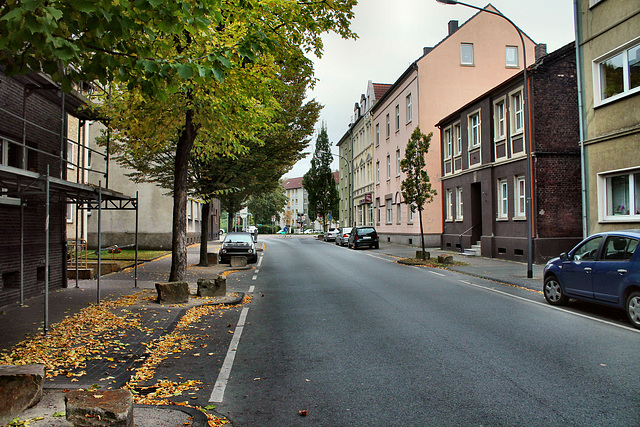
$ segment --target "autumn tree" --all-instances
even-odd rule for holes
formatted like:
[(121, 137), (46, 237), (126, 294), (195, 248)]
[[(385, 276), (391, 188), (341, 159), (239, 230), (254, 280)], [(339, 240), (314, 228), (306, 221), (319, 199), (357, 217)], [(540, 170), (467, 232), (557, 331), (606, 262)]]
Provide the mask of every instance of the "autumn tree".
[(423, 221), (422, 214), (425, 204), (431, 202), (437, 193), (431, 184), (429, 176), (426, 170), (426, 162), (425, 157), (429, 150), (432, 133), (426, 135), (421, 132), (418, 125), (414, 130), (407, 144), (404, 158), (400, 163), (401, 171), (407, 175), (401, 184), (401, 189), (405, 204), (409, 205), (412, 213), (418, 210), (419, 214), (422, 256), (424, 256), (425, 248), (423, 230)]
[(249, 211), (253, 214), (256, 221), (256, 223), (271, 224), (272, 217), (276, 217), (278, 220), (280, 214), (286, 205), (287, 201), (284, 186), (278, 185), (273, 191), (260, 194), (261, 195), (252, 196), (248, 204)]
[(331, 147), (326, 128), (323, 124), (316, 141), (316, 145), (314, 155), (311, 161), (311, 168), (303, 177), (302, 184), (308, 194), (308, 207), (310, 218), (314, 219), (318, 216), (322, 217), (323, 230), (326, 231), (327, 219), (330, 211), (334, 220), (339, 220), (339, 197), (337, 185), (331, 167), (333, 157), (330, 150)]
[[(69, 90), (72, 83), (87, 80), (114, 84), (116, 96), (112, 106), (115, 111), (128, 110), (131, 125), (120, 126), (120, 137), (135, 150), (155, 149), (166, 144), (174, 147), (174, 193), (171, 281), (182, 280), (186, 272), (186, 215), (188, 164), (194, 146), (210, 147), (212, 152), (241, 152), (246, 149), (241, 142), (254, 139), (256, 130), (262, 129), (278, 106), (269, 93), (278, 71), (275, 62), (284, 51), (314, 52), (319, 57), (322, 52), (321, 33), (332, 30), (344, 37), (353, 36), (348, 26), (356, 0), (299, 2), (286, 0), (276, 0), (266, 3), (259, 0), (187, 0), (175, 2), (156, 0), (97, 1), (5, 2), (0, 7), (0, 60), (8, 74), (44, 71)], [(123, 124), (117, 118), (110, 123), (116, 127)]]

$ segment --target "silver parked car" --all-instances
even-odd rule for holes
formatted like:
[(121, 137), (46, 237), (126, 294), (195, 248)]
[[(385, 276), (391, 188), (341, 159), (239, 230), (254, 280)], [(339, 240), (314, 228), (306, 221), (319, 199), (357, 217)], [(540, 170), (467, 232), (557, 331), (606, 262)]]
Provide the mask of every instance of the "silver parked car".
[(324, 234), (324, 240), (328, 242), (329, 241), (335, 241), (338, 232), (338, 228), (336, 228), (330, 227)]
[(348, 240), (352, 229), (352, 227), (342, 227), (337, 230), (339, 230), (335, 239), (336, 245), (344, 246), (348, 244)]

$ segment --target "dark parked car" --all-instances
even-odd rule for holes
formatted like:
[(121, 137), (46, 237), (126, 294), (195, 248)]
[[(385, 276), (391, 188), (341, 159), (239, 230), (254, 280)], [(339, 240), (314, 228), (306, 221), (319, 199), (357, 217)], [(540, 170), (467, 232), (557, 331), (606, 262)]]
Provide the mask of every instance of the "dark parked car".
[(348, 242), (348, 247), (355, 249), (364, 246), (372, 247), (378, 249), (379, 247), (379, 241), (377, 233), (374, 227), (370, 226), (358, 226), (352, 228), (350, 236)]
[(253, 263), (257, 262), (257, 255), (252, 233), (233, 232), (226, 235), (219, 252), (219, 263), (229, 263), (232, 256), (242, 256), (246, 257), (248, 263)]
[(344, 246), (348, 244), (348, 240), (352, 229), (352, 227), (340, 227), (335, 239), (336, 245)]
[(543, 294), (550, 305), (563, 305), (571, 298), (585, 300), (600, 304), (624, 309), (633, 327), (640, 328), (640, 252), (637, 248), (640, 241), (640, 230), (627, 230), (629, 231), (606, 232), (594, 234), (583, 241), (568, 253), (564, 253), (548, 262), (544, 269), (544, 277)]

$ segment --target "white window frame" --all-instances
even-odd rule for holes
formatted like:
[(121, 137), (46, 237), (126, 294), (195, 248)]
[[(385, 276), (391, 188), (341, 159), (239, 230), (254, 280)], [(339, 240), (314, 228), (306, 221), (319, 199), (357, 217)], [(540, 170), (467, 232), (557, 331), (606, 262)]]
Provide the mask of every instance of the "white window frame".
[(452, 158), (452, 128), (451, 126), (446, 128), (445, 127), (443, 135), (444, 143), (445, 160), (448, 160)]
[(514, 179), (515, 191), (515, 208), (514, 219), (526, 219), (526, 183), (525, 176), (523, 175), (521, 176), (516, 176)]
[(390, 116), (388, 113), (386, 116), (386, 138), (388, 139), (390, 136)]
[(376, 132), (376, 146), (378, 146), (380, 142), (380, 132), (379, 123), (376, 123), (376, 128), (375, 126)]
[(506, 101), (504, 97), (502, 97), (494, 102), (494, 115), (493, 119), (494, 125), (494, 141), (498, 142), (502, 141), (506, 139), (506, 112)]
[[(481, 116), (480, 114), (481, 110), (477, 110), (468, 115), (468, 136), (469, 134), (468, 143), (469, 149), (475, 149), (481, 147)], [(477, 123), (474, 123), (474, 118), (478, 117), (477, 118)], [(477, 139), (473, 136), (477, 134)]]
[(67, 145), (67, 168), (70, 169), (75, 169), (75, 161), (76, 155), (74, 147), (75, 147), (77, 143), (79, 145), (78, 143), (68, 138), (66, 139)]
[(462, 123), (458, 122), (453, 124), (453, 143), (454, 141), (453, 153), (454, 157), (462, 156), (462, 131), (461, 124)]
[(397, 224), (401, 224), (401, 220), (402, 216), (401, 211), (402, 207), (402, 203), (397, 203), (397, 219), (396, 217)]
[(392, 199), (386, 199), (386, 207), (385, 205), (386, 211), (386, 223), (388, 224), (392, 224), (393, 218), (393, 206), (391, 200)]
[(497, 216), (498, 220), (508, 220), (508, 182), (506, 178), (502, 178), (497, 180), (497, 204), (498, 202), (497, 211)]
[(510, 130), (511, 136), (517, 135), (523, 133), (524, 127), (524, 108), (523, 95), (522, 88), (516, 90), (509, 93), (509, 108), (510, 126)]
[(463, 221), (464, 216), (463, 215), (463, 191), (462, 187), (456, 187), (456, 221)]
[(413, 224), (414, 217), (414, 213), (412, 209), (411, 208), (412, 203), (411, 205), (408, 205), (407, 204), (408, 214), (408, 224)]
[(389, 181), (391, 177), (390, 155), (388, 153), (387, 158), (387, 181)]
[(66, 208), (66, 223), (71, 225), (74, 221), (74, 204), (72, 203), (68, 203), (67, 201)]
[[(636, 189), (634, 179), (635, 175), (640, 174), (640, 168), (632, 168), (603, 172), (598, 174), (597, 184), (598, 190), (598, 200), (599, 222), (640, 222), (640, 191), (640, 186)], [(628, 213), (620, 212), (611, 214), (610, 212), (615, 210), (620, 211), (620, 207), (614, 208), (612, 199), (611, 178), (628, 177), (628, 197), (624, 211), (628, 210)]]
[[(460, 66), (474, 66), (474, 47), (473, 43), (460, 43)], [(465, 52), (465, 49), (470, 49), (470, 51)], [(470, 59), (468, 57), (470, 52)]]
[(446, 192), (445, 202), (446, 210), (446, 221), (453, 221), (453, 192), (451, 189), (447, 189)]
[(400, 110), (399, 105), (398, 103), (395, 107), (395, 131), (398, 132), (400, 128)]
[(0, 139), (0, 165), (7, 166), (8, 166), (8, 158), (9, 144), (8, 140)]
[[(2, 193), (9, 190), (0, 187), (0, 205), (8, 205), (19, 206), (21, 203), (20, 198), (10, 197)], [(8, 153), (9, 149), (9, 141), (4, 139), (0, 139), (1, 150), (0, 151), (0, 165), (8, 166), (8, 161), (9, 157)]]
[[(629, 52), (632, 49), (640, 49), (640, 37), (638, 37), (593, 60), (594, 105), (596, 107), (610, 103), (636, 93), (640, 92), (640, 86), (633, 88), (630, 87), (630, 75)], [(623, 85), (622, 92), (607, 97), (603, 97), (603, 82), (602, 65), (607, 61), (621, 55), (623, 71)]]
[(400, 149), (397, 149), (396, 152), (396, 177), (399, 177), (401, 172), (401, 168), (400, 164), (401, 162)]
[(380, 164), (379, 159), (376, 163), (376, 183), (379, 184), (380, 184)]
[(412, 120), (412, 100), (411, 93), (409, 93), (406, 97), (406, 123), (409, 124)]
[(519, 68), (519, 50), (518, 46), (508, 45), (505, 48), (505, 68)]

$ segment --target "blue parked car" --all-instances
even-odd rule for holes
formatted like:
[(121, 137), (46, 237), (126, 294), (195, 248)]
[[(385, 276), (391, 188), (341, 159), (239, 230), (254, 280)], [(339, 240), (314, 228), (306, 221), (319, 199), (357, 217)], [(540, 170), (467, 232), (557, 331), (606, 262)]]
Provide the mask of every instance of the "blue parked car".
[(564, 253), (548, 262), (544, 269), (544, 277), (543, 294), (548, 303), (552, 305), (561, 305), (566, 303), (569, 298), (573, 298), (624, 309), (633, 326), (640, 329), (640, 250), (637, 250), (640, 240), (640, 230), (621, 231), (597, 233), (587, 238), (568, 253)]

